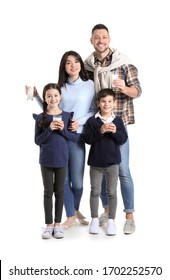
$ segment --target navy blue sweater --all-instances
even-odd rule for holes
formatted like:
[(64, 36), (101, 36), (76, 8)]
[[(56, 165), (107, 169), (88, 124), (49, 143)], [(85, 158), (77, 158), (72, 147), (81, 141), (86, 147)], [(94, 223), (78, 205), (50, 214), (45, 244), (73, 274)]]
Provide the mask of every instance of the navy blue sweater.
[(43, 126), (44, 127), (40, 127), (40, 123), (43, 118), (43, 113), (42, 113), (38, 115), (34, 115), (35, 120), (36, 118), (35, 129), (35, 143), (40, 146), (40, 148), (39, 163), (43, 166), (54, 168), (59, 168), (66, 167), (68, 162), (68, 150), (67, 141), (65, 140), (70, 140), (76, 142), (77, 138), (77, 134), (78, 133), (69, 131), (68, 128), (71, 113), (66, 112), (62, 110), (62, 119), (64, 123), (64, 129), (62, 130), (51, 130), (50, 125), (51, 121), (53, 120), (53, 116), (51, 115), (45, 115), (45, 122)]
[(114, 164), (119, 164), (121, 161), (121, 157), (120, 152), (119, 145), (124, 144), (127, 140), (127, 133), (125, 127), (121, 118), (117, 117), (113, 120), (113, 122), (116, 126), (116, 133), (107, 133), (101, 134), (100, 129), (103, 124), (102, 120), (98, 117), (92, 116), (87, 120), (84, 131), (84, 139), (87, 144), (91, 145), (88, 158), (88, 165), (96, 167), (107, 167)]

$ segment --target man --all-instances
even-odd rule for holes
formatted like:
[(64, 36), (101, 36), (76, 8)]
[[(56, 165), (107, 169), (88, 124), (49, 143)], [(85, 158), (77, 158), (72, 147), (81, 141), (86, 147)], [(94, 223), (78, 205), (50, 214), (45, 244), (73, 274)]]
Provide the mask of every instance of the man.
[[(111, 88), (115, 92), (116, 104), (114, 111), (115, 115), (121, 117), (127, 130), (127, 125), (135, 123), (134, 114), (133, 99), (141, 95), (141, 89), (138, 77), (138, 69), (131, 63), (130, 59), (116, 49), (109, 47), (110, 41), (111, 41), (108, 28), (102, 24), (97, 24), (92, 28), (91, 43), (95, 50), (85, 61), (85, 67), (88, 71), (91, 78), (94, 80), (95, 84), (96, 94), (103, 88)], [(124, 234), (132, 234), (135, 230), (135, 224), (133, 212), (134, 212), (134, 186), (129, 167), (129, 142), (127, 139), (126, 143), (120, 146), (121, 154), (121, 162), (119, 168), (119, 177), (124, 207), (124, 211), (126, 214), (126, 219), (123, 230)], [(108, 217), (108, 205), (105, 180), (103, 179), (101, 197), (103, 206), (105, 211), (99, 218), (100, 225), (106, 224)]]

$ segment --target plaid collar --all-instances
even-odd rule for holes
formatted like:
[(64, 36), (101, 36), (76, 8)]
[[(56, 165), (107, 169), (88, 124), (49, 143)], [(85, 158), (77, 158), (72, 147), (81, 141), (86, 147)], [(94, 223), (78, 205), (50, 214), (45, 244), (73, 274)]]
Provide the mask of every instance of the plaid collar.
[(94, 54), (94, 64), (100, 64), (102, 66), (106, 66), (107, 64), (107, 66), (111, 64), (113, 51), (110, 49), (109, 52), (109, 54), (101, 60), (98, 58), (96, 52)]

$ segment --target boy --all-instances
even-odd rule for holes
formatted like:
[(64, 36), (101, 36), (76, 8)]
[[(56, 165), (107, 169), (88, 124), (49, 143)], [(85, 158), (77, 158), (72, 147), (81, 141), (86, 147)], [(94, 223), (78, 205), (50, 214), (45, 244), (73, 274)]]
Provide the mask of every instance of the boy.
[(88, 165), (90, 165), (90, 180), (91, 184), (90, 203), (91, 215), (92, 219), (89, 228), (89, 233), (94, 234), (99, 233), (99, 225), (98, 212), (99, 198), (101, 190), (101, 186), (103, 175), (105, 175), (107, 192), (109, 202), (109, 213), (106, 231), (107, 235), (116, 235), (116, 228), (114, 220), (116, 212), (117, 204), (117, 185), (119, 169), (119, 164), (121, 161), (119, 146), (125, 143), (127, 139), (127, 133), (121, 118), (115, 116), (113, 112), (114, 107), (115, 103), (114, 93), (110, 88), (106, 88), (98, 91), (97, 104), (99, 110), (96, 114), (88, 119), (86, 124), (84, 133), (85, 141), (87, 144), (91, 145), (89, 153), (88, 161)]

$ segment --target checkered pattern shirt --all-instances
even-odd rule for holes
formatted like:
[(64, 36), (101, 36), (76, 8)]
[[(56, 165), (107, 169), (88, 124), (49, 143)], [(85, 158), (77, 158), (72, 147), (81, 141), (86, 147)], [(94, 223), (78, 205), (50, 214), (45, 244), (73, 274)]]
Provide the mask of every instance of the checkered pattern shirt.
[[(133, 124), (135, 122), (134, 111), (133, 98), (130, 97), (124, 94), (118, 89), (114, 89), (116, 101), (116, 107), (114, 110), (115, 115), (120, 117), (122, 118), (125, 125), (129, 124)], [(136, 67), (134, 65), (130, 64), (124, 64), (116, 69), (119, 79), (123, 79), (125, 82), (126, 86), (130, 87), (132, 86), (136, 88), (138, 92), (138, 96), (140, 96), (142, 91), (141, 88), (140, 83), (138, 79), (138, 71)], [(110, 65), (112, 60), (112, 51), (111, 49), (109, 53), (101, 62), (97, 57), (95, 53), (94, 54), (94, 61), (95, 65), (99, 65), (101, 67), (105, 67)], [(99, 75), (99, 79), (100, 81), (100, 77)]]

